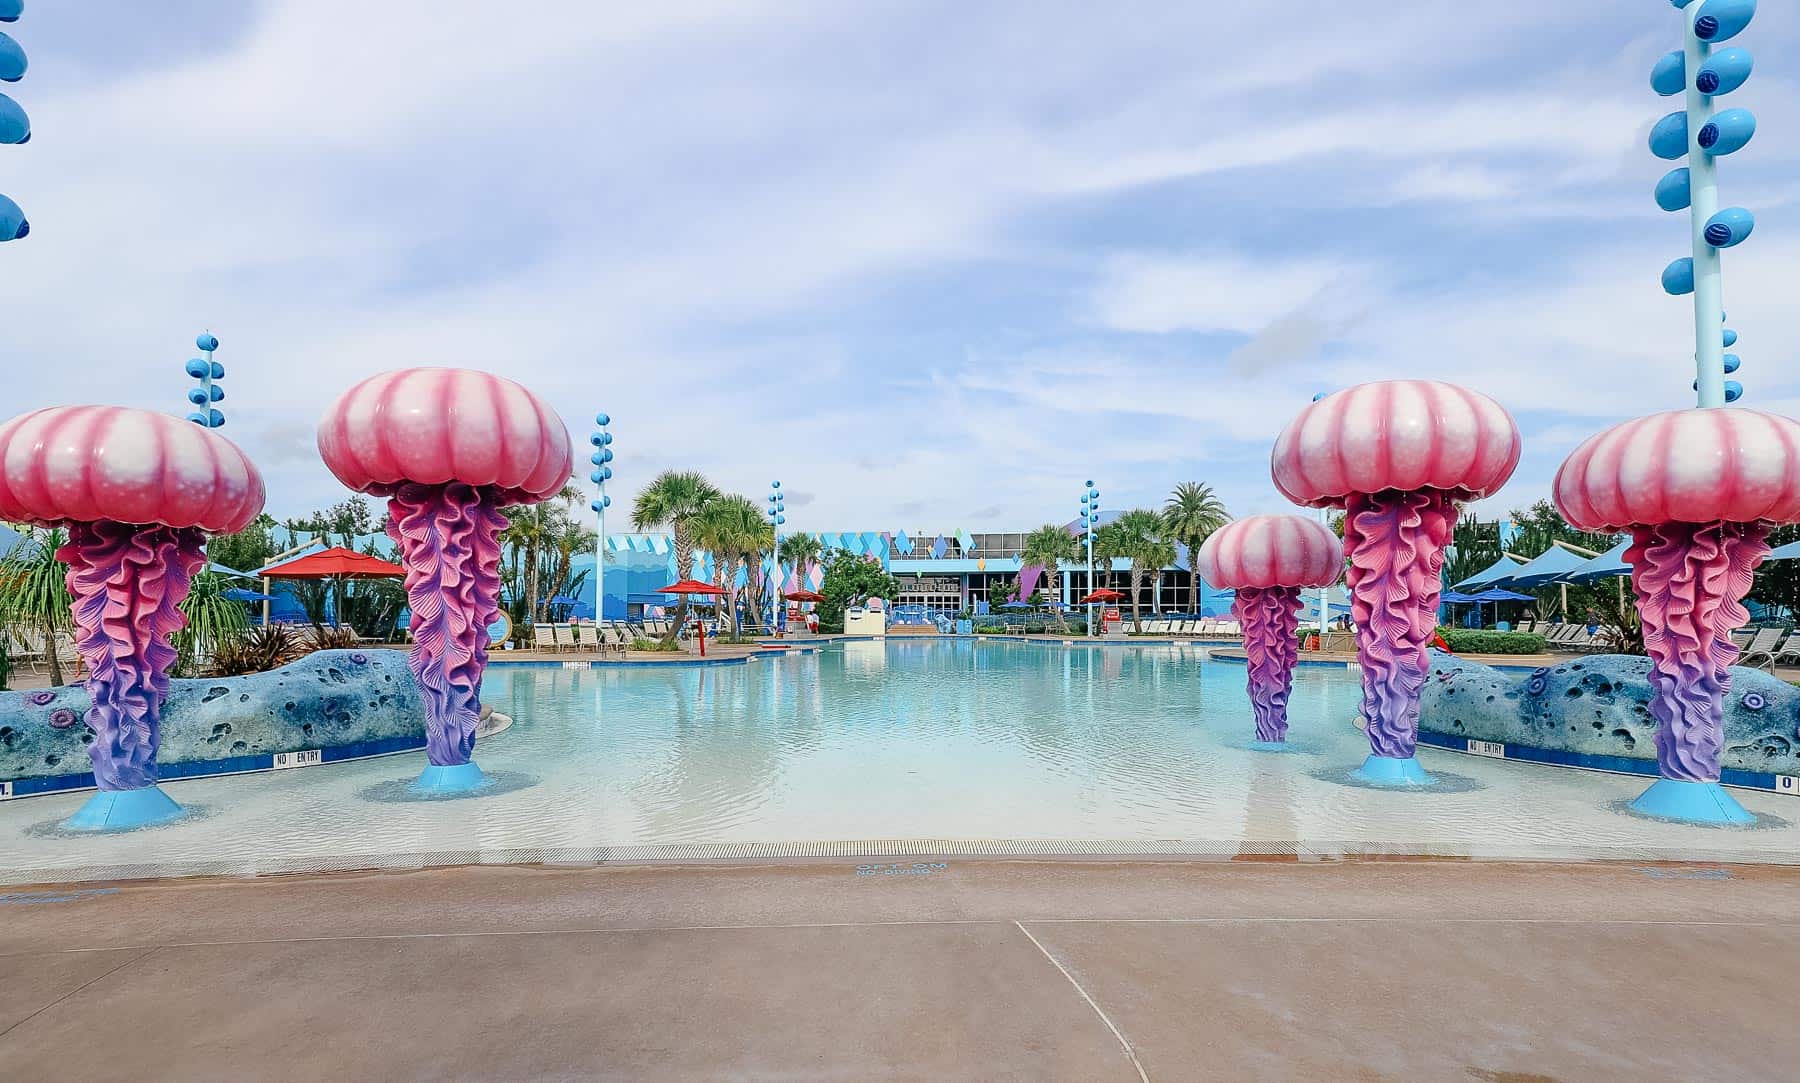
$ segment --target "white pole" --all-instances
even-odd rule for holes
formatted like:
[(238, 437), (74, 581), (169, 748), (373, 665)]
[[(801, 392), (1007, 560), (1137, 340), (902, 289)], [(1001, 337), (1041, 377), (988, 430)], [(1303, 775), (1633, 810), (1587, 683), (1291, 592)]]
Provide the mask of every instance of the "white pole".
[(1695, 34), (1694, 22), (1705, 5), (1694, 2), (1684, 13), (1684, 42), (1689, 175), (1696, 341), (1697, 406), (1704, 408), (1725, 406), (1723, 359), (1722, 276), (1720, 252), (1704, 239), (1705, 223), (1718, 211), (1717, 170), (1713, 155), (1698, 144), (1699, 133), (1712, 116), (1712, 98), (1697, 89), (1696, 76), (1710, 55), (1710, 45)]
[[(1320, 595), (1317, 625), (1322, 637), (1328, 628), (1329, 603), (1331, 594), (1331, 587), (1327, 586), (1320, 589)], [(1322, 507), (1319, 511), (1321, 524), (1329, 530), (1329, 510)], [(1321, 647), (1323, 642), (1321, 637)]]
[(595, 621), (597, 626), (604, 624), (604, 555), (606, 540), (604, 493), (602, 485), (602, 506), (598, 513), (598, 538), (595, 552), (596, 564), (594, 580), (596, 589), (596, 604)]

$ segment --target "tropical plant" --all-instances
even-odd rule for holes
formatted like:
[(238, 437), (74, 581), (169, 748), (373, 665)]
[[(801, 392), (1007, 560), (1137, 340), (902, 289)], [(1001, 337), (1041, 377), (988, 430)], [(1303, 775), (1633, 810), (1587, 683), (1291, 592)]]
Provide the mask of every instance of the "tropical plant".
[[(635, 499), (632, 514), (633, 529), (643, 531), (666, 525), (673, 535), (677, 577), (683, 580), (692, 578), (695, 544), (692, 529), (695, 520), (705, 506), (719, 496), (719, 491), (698, 472), (670, 470), (659, 474)], [(672, 643), (688, 618), (690, 607), (688, 596), (682, 595), (676, 615), (664, 636), (664, 642)]]
[[(718, 585), (727, 592), (726, 602), (731, 615), (733, 637), (741, 634), (741, 619), (738, 604), (737, 572), (740, 565), (753, 563), (760, 567), (762, 556), (774, 546), (774, 529), (755, 502), (739, 494), (723, 494), (707, 503), (692, 522), (694, 542), (712, 552)], [(753, 582), (759, 577), (752, 574), (749, 578)]]
[(305, 648), (310, 651), (355, 649), (361, 645), (361, 639), (353, 629), (336, 626), (316, 630), (312, 637), (305, 644)]
[(1133, 509), (1124, 513), (1112, 522), (1101, 526), (1095, 537), (1095, 557), (1122, 558), (1130, 561), (1130, 591), (1134, 632), (1141, 632), (1141, 592), (1145, 578), (1173, 562), (1175, 555), (1174, 543), (1164, 534), (1165, 524), (1161, 514), (1147, 509)]
[[(1749, 596), (1755, 602), (1781, 610), (1790, 622), (1800, 613), (1800, 560), (1764, 561), (1755, 574), (1755, 580)], [(1769, 545), (1778, 547), (1800, 540), (1800, 526), (1789, 525), (1776, 528), (1769, 536)]]
[(252, 628), (237, 636), (223, 642), (212, 652), (210, 672), (213, 676), (229, 677), (269, 671), (292, 663), (307, 653), (307, 646), (294, 631), (281, 625), (266, 625)]
[(31, 528), (25, 531), (8, 554), (0, 562), (0, 629), (27, 631), (43, 640), (52, 685), (64, 684), (64, 675), (58, 649), (58, 634), (72, 627), (71, 600), (66, 581), (68, 568), (56, 558), (56, 551), (67, 541), (65, 532), (60, 529)]
[(178, 606), (187, 622), (171, 639), (177, 653), (174, 673), (184, 677), (198, 672), (202, 663), (221, 647), (250, 629), (250, 617), (245, 604), (224, 596), (231, 583), (226, 577), (204, 568), (192, 578), (188, 594)]
[(821, 631), (842, 631), (845, 609), (872, 597), (880, 597), (891, 602), (900, 592), (900, 582), (884, 570), (878, 558), (856, 554), (841, 548), (826, 553), (820, 593), (824, 600), (817, 606)]
[(501, 544), (518, 552), (525, 572), (523, 616), (527, 619), (518, 628), (521, 635), (528, 635), (531, 626), (538, 622), (542, 614), (541, 600), (541, 556), (547, 551), (554, 550), (560, 539), (566, 536), (570, 520), (569, 507), (583, 495), (574, 485), (565, 485), (554, 499), (507, 509), (508, 526), (501, 533)]
[[(1044, 571), (1044, 592), (1053, 601), (1060, 597), (1058, 586), (1061, 562), (1077, 560), (1081, 553), (1081, 547), (1074, 535), (1061, 526), (1046, 524), (1028, 534), (1024, 540), (1021, 559), (1022, 567), (1041, 566)], [(1062, 607), (1055, 608), (1056, 625), (1064, 632), (1068, 631)]]
[(1196, 558), (1199, 548), (1215, 532), (1230, 522), (1230, 514), (1209, 485), (1194, 482), (1179, 483), (1166, 502), (1163, 511), (1165, 537), (1188, 547), (1192, 583), (1192, 612), (1197, 614), (1202, 610), (1201, 578), (1197, 569)]
[[(790, 570), (796, 581), (804, 588), (809, 566), (818, 563), (823, 549), (822, 543), (818, 537), (804, 533), (795, 533), (780, 539), (778, 558), (778, 564)], [(776, 576), (779, 586), (778, 603), (785, 606), (785, 592), (786, 576), (778, 567)]]

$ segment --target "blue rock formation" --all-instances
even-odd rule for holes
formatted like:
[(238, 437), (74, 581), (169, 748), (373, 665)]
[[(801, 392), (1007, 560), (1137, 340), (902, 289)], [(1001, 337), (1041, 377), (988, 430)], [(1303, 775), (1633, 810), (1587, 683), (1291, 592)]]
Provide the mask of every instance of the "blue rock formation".
[[(1654, 762), (1656, 724), (1650, 713), (1649, 659), (1639, 656), (1609, 655), (1580, 657), (1527, 674), (1505, 672), (1433, 651), (1432, 672), (1422, 696), (1420, 729), (1445, 735), (1597, 755), (1630, 757)], [(1758, 670), (1733, 667), (1731, 688), (1725, 703), (1723, 768), (1800, 775), (1800, 690)]]
[[(366, 651), (321, 651), (279, 670), (239, 677), (171, 681), (157, 762), (163, 765), (343, 746), (361, 742), (406, 737), (423, 742), (425, 708), (403, 651), (377, 649)], [(92, 770), (85, 744), (93, 737), (83, 720), (90, 703), (86, 689), (79, 685), (46, 690), (0, 693), (0, 781), (70, 775)]]

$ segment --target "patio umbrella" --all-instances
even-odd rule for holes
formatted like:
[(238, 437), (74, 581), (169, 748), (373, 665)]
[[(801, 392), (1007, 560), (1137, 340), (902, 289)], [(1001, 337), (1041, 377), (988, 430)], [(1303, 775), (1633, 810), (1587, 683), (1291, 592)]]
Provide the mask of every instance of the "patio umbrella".
[[(722, 596), (728, 594), (725, 590), (715, 585), (691, 579), (686, 579), (660, 589), (659, 593), (689, 596), (695, 595)], [(705, 627), (704, 622), (697, 623), (700, 656), (705, 658)]]
[(1511, 588), (1541, 586), (1564, 579), (1575, 568), (1587, 562), (1589, 558), (1558, 545), (1553, 545), (1543, 553), (1522, 565), (1486, 584), (1487, 587)]
[(1569, 582), (1587, 582), (1610, 577), (1628, 577), (1631, 573), (1631, 567), (1622, 559), (1631, 542), (1628, 538), (1607, 551), (1576, 566), (1562, 577)]
[(221, 596), (230, 600), (242, 602), (256, 602), (273, 601), (275, 596), (242, 588), (230, 588), (221, 592)]
[(406, 571), (397, 564), (341, 547), (334, 547), (261, 569), (257, 574), (266, 578), (318, 579), (323, 578), (403, 578)]
[(1456, 591), (1486, 587), (1514, 572), (1522, 566), (1519, 562), (1509, 556), (1502, 555), (1496, 562), (1479, 572), (1453, 585)]
[(807, 602), (817, 603), (825, 600), (823, 595), (811, 590), (803, 589), (784, 593), (783, 598), (788, 601)]
[(1478, 603), (1512, 601), (1536, 601), (1533, 596), (1502, 589), (1492, 589), (1473, 596), (1469, 599)]
[(1093, 590), (1076, 604), (1087, 604), (1122, 600), (1126, 596), (1121, 592), (1106, 588)]

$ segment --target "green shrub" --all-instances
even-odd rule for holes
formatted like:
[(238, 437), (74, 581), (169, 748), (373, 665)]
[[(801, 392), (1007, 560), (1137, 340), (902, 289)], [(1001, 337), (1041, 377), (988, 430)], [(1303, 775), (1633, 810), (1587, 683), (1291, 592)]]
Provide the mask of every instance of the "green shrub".
[(630, 646), (631, 651), (652, 652), (679, 652), (684, 650), (683, 646), (677, 642), (664, 643), (663, 641), (645, 638), (634, 638)]
[(1439, 633), (1455, 653), (1465, 653), (1506, 655), (1525, 655), (1541, 653), (1545, 647), (1545, 638), (1537, 633), (1504, 632), (1481, 630), (1439, 628)]

